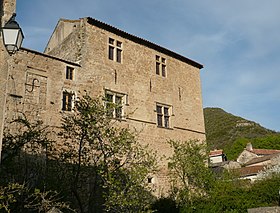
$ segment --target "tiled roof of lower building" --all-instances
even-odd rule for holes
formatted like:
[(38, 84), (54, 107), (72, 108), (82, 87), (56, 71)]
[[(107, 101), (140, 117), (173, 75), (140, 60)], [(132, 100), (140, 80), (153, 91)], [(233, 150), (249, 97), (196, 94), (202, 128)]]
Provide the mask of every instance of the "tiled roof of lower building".
[(263, 165), (259, 165), (259, 166), (243, 167), (239, 169), (238, 170), (240, 177), (244, 177), (254, 175), (258, 173), (264, 169), (266, 167)]
[(258, 155), (269, 155), (273, 154), (280, 153), (280, 150), (276, 150), (264, 149), (253, 149), (249, 151), (251, 152)]
[(210, 150), (209, 157), (211, 157), (221, 155), (223, 154), (223, 150), (212, 150), (211, 152)]
[(258, 163), (264, 162), (273, 159), (271, 158), (280, 157), (280, 153), (276, 153), (276, 154), (267, 155), (260, 157), (253, 158), (252, 160), (248, 161), (245, 165), (247, 166)]

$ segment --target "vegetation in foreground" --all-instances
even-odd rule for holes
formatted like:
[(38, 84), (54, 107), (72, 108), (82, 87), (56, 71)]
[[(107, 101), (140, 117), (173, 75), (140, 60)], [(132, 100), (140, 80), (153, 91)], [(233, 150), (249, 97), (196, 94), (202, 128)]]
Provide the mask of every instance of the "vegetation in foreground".
[[(167, 141), (175, 154), (169, 159), (170, 182), (171, 186), (170, 197), (154, 198), (150, 186), (145, 184), (147, 175), (156, 171), (156, 155), (140, 145), (137, 140), (137, 134), (123, 128), (117, 128), (114, 122), (119, 122), (110, 118), (107, 111), (100, 100), (86, 96), (77, 102), (75, 110), (64, 117), (62, 126), (59, 130), (46, 127), (42, 122), (30, 123), (26, 118), (20, 118), (11, 123), (11, 128), (6, 133), (3, 145), (2, 162), (0, 166), (0, 212), (47, 212), (53, 209), (59, 209), (63, 212), (198, 212), (247, 212), (248, 208), (277, 205), (279, 197), (278, 192), (280, 181), (280, 175), (276, 172), (263, 176), (267, 177), (254, 183), (238, 179), (234, 174), (224, 173), (218, 177), (206, 166), (207, 156), (207, 147), (199, 141)], [(23, 148), (28, 151), (23, 153)], [(13, 132), (14, 127), (17, 131)]]

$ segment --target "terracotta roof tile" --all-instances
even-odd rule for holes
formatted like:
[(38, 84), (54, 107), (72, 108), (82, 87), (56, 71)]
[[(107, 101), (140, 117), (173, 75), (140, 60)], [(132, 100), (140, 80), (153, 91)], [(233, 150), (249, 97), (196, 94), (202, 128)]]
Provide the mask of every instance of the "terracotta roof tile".
[(253, 158), (253, 159), (249, 161), (244, 165), (248, 165), (246, 166), (251, 165), (257, 163), (263, 162), (271, 159), (275, 157), (276, 157), (280, 156), (280, 153), (276, 153), (276, 154), (267, 155), (260, 157)]
[(211, 152), (210, 150), (209, 157), (220, 155), (224, 154), (223, 153), (223, 150), (212, 150)]
[(258, 155), (269, 155), (277, 153), (280, 153), (280, 150), (276, 150), (262, 149), (253, 149), (249, 151), (251, 152)]
[(258, 173), (263, 170), (265, 166), (263, 165), (261, 165), (259, 166), (243, 167), (237, 170), (239, 173), (240, 177), (244, 177), (257, 174)]

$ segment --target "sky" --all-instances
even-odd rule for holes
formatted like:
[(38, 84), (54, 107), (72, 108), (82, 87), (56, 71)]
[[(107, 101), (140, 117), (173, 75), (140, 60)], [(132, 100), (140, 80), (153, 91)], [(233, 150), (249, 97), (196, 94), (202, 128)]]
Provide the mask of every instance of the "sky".
[(203, 102), (203, 107), (219, 107), (230, 113), (258, 123), (263, 126), (272, 130), (280, 131), (280, 86), (279, 82), (280, 76), (280, 0), (274, 0), (265, 1), (261, 0), (171, 0), (33, 0), (17, 0), (17, 15), (16, 19), (24, 31), (25, 39), (23, 45), (24, 47), (42, 52), (57, 23), (60, 18), (71, 19), (77, 19), (85, 17), (92, 17), (129, 33), (145, 39), (169, 49), (204, 65), (201, 71), (201, 78)]

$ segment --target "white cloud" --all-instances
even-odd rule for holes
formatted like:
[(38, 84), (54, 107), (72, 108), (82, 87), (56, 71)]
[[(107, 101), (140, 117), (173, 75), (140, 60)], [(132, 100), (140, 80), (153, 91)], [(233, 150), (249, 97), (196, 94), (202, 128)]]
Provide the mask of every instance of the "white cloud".
[(26, 35), (25, 46), (36, 50), (42, 50), (59, 18), (75, 19), (87, 16), (99, 19), (121, 29), (161, 45), (192, 59), (204, 64), (205, 68), (201, 71), (204, 102), (204, 106), (216, 106), (224, 108), (229, 112), (244, 116), (275, 129), (280, 130), (280, 118), (275, 115), (280, 104), (280, 87), (278, 83), (280, 76), (279, 68), (280, 64), (280, 24), (280, 0), (265, 1), (261, 0), (237, 0), (233, 1), (215, 0), (198, 0), (194, 1), (176, 0), (162, 2), (158, 0), (105, 0), (58, 0), (39, 1), (35, 0), (17, 1), (19, 21)]

